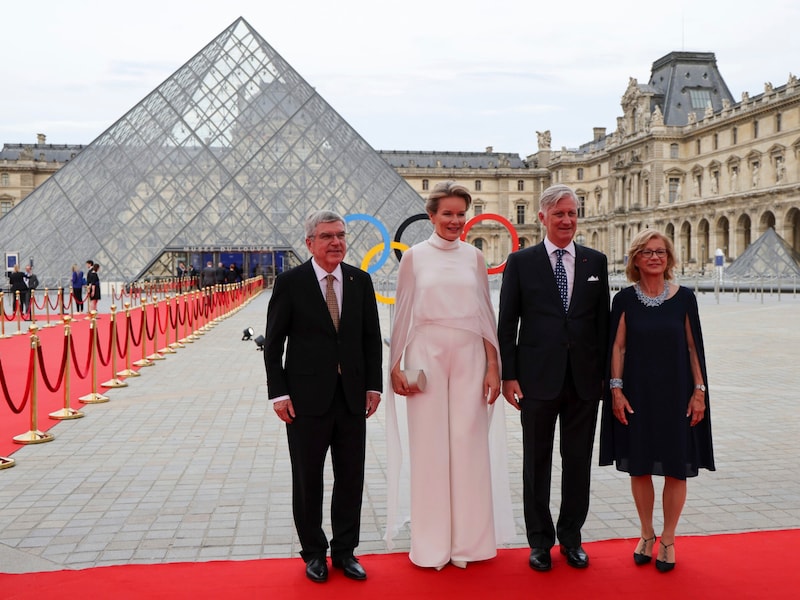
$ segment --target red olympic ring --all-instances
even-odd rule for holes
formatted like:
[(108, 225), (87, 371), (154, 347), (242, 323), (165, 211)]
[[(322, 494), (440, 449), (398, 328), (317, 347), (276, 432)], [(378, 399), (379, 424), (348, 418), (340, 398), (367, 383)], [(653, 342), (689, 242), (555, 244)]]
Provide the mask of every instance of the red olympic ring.
[[(466, 237), (469, 230), (477, 223), (486, 220), (493, 220), (498, 222), (505, 226), (511, 236), (512, 242), (512, 247), (511, 251), (514, 252), (519, 249), (519, 239), (517, 231), (511, 222), (505, 218), (497, 214), (489, 213), (484, 213), (473, 217), (466, 222), (460, 238), (462, 241), (466, 241)], [(487, 268), (487, 273), (492, 274), (503, 273), (507, 261), (503, 261), (499, 266)]]

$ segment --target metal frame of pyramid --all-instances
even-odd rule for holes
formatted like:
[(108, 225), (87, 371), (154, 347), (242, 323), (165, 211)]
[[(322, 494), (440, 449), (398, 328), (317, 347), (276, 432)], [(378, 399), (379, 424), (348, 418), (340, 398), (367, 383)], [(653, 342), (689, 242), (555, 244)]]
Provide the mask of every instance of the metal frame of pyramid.
[[(423, 211), (422, 199), (243, 18), (238, 19), (0, 220), (0, 237), (6, 252), (17, 251), (22, 262), (32, 258), (41, 283), (52, 287), (67, 279), (71, 265), (92, 258), (102, 265), (101, 278), (106, 282), (129, 282), (147, 275), (167, 275), (173, 273), (170, 252), (197, 249), (280, 249), (294, 254), (297, 260), (307, 256), (302, 227), (306, 215), (314, 209), (330, 209), (345, 215), (363, 214), (374, 218), (349, 220), (348, 261), (359, 265), (365, 255), (388, 238), (375, 226), (377, 221), (393, 232), (409, 216)], [(409, 245), (428, 234), (419, 229), (403, 236)], [(392, 269), (396, 262), (392, 256), (381, 269)]]
[(800, 256), (771, 226), (754, 242), (738, 258), (725, 268), (725, 278), (800, 278)]

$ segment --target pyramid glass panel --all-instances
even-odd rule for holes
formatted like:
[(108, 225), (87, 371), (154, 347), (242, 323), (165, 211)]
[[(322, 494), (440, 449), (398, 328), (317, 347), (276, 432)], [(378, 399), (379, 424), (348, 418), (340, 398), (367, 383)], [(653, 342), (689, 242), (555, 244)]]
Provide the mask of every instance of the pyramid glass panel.
[[(45, 286), (65, 285), (72, 265), (90, 258), (102, 264), (101, 279), (107, 282), (128, 282), (142, 277), (173, 274), (178, 255), (238, 252), (240, 248), (257, 253), (285, 251), (288, 265), (307, 258), (302, 227), (307, 213), (319, 209), (334, 209), (345, 216), (359, 214), (373, 215), (392, 237), (405, 218), (423, 211), (423, 201), (403, 180), (247, 22), (239, 18), (16, 207), (0, 220), (0, 235), (6, 252), (19, 252), (22, 260), (35, 259), (35, 270)], [(373, 222), (350, 220), (348, 261), (359, 266), (365, 254), (386, 238)], [(382, 275), (397, 269), (395, 259), (382, 266)], [(405, 233), (403, 243), (419, 241)], [(428, 232), (413, 228), (418, 239)], [(20, 226), (36, 222), (36, 228)]]

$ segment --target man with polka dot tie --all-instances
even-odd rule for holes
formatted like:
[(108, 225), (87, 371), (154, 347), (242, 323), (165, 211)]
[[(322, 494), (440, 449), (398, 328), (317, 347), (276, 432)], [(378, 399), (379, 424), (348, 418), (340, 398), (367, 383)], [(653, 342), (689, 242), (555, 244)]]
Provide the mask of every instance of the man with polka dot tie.
[[(578, 198), (572, 189), (564, 185), (555, 185), (546, 189), (541, 195), (539, 218), (546, 231), (546, 239), (539, 244), (511, 254), (507, 261), (501, 289), (498, 334), (502, 362), (503, 394), (507, 401), (520, 411), (523, 435), (523, 503), (527, 537), (530, 547), (529, 566), (538, 572), (552, 569), (550, 550), (557, 540), (568, 565), (576, 568), (586, 568), (590, 560), (581, 545), (581, 529), (588, 513), (591, 460), (598, 405), (602, 394), (606, 365), (609, 318), (608, 260), (603, 253), (573, 243), (578, 221)], [(556, 525), (549, 510), (552, 457), (556, 420), (560, 423), (562, 469), (561, 504)]]

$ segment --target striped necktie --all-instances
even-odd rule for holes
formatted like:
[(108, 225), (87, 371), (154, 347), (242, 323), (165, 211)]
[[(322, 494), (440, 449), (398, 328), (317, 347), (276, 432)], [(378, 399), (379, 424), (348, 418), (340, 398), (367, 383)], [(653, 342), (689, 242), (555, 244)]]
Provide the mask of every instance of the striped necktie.
[(335, 328), (338, 332), (340, 317), (338, 303), (333, 284), (335, 278), (331, 273), (326, 276), (327, 281), (326, 294), (326, 303), (332, 319)]

